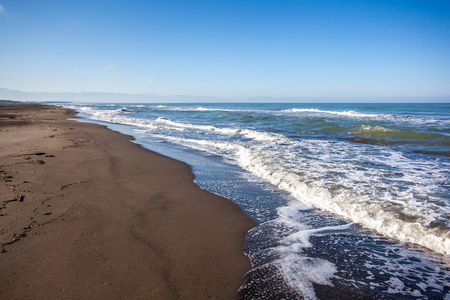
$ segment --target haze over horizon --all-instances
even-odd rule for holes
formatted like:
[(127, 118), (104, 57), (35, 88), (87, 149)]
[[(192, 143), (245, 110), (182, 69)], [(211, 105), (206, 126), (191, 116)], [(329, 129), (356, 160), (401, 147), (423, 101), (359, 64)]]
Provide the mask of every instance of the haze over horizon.
[(387, 99), (417, 96), (421, 99), (450, 99), (450, 1), (374, 1), (366, 0), (326, 1), (322, 0), (274, 1), (106, 1), (64, 3), (55, 0), (45, 1), (0, 0), (0, 88), (27, 92), (72, 93), (94, 92), (157, 95), (162, 97), (177, 95), (203, 96), (228, 99), (246, 99), (255, 97), (313, 99)]

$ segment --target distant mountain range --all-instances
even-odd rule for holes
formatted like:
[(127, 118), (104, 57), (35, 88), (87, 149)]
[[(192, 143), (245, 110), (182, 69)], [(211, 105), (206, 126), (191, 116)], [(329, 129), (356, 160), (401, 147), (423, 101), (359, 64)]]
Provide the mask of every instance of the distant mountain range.
[(1, 100), (0, 98), (0, 104), (11, 103), (22, 103), (20, 101), (6, 100)]
[(255, 103), (259, 102), (272, 103), (278, 102), (295, 103), (344, 103), (367, 102), (385, 102), (406, 103), (410, 102), (419, 103), (450, 103), (450, 96), (420, 97), (382, 97), (360, 98), (307, 97), (256, 97), (236, 99), (237, 98), (226, 98), (203, 96), (177, 95), (166, 96), (141, 94), (109, 93), (94, 92), (80, 93), (69, 92), (65, 93), (33, 92), (29, 92), (0, 88), (0, 99), (5, 100), (9, 100), (31, 102), (87, 102), (94, 103), (98, 102), (119, 103), (195, 103), (200, 102), (204, 103), (219, 102), (230, 102)]
[(1, 88), (0, 89), (0, 99), (8, 100), (40, 102), (108, 102), (112, 103), (119, 102), (141, 103), (152, 102), (156, 103), (165, 102), (227, 102), (231, 100), (214, 97), (196, 96), (181, 95), (166, 96), (139, 94), (111, 93), (90, 92), (86, 93), (75, 93), (71, 92), (67, 93), (32, 92), (26, 92)]

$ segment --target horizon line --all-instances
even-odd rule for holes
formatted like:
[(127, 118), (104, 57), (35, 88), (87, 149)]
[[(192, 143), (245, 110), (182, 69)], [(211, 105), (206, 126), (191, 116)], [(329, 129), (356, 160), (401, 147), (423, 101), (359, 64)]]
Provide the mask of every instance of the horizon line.
[[(260, 96), (238, 97), (211, 96), (203, 95), (176, 94), (170, 95), (161, 95), (153, 93), (136, 93), (114, 92), (101, 92), (97, 91), (83, 92), (50, 92), (44, 91), (40, 92), (16, 90), (0, 87), (0, 97), (13, 98), (15, 99), (1, 99), (4, 100), (31, 101), (28, 99), (17, 99), (19, 93), (28, 94), (32, 98), (33, 94), (46, 95), (63, 96), (67, 97), (74, 96), (82, 97), (97, 96), (105, 96), (128, 97), (146, 97), (155, 99), (153, 98), (162, 98), (165, 100), (176, 100), (173, 98), (203, 98), (203, 102), (207, 98), (214, 102), (217, 101), (222, 102), (227, 101), (244, 103), (247, 101), (253, 102), (258, 100), (263, 101), (274, 100), (279, 99), (275, 102), (284, 102), (281, 100), (288, 100), (289, 103), (297, 100), (303, 103), (313, 103), (316, 101), (333, 101), (331, 103), (346, 103), (345, 101), (351, 101), (349, 103), (361, 102), (362, 103), (371, 103), (370, 101), (375, 101), (373, 103), (393, 101), (403, 103), (422, 103), (417, 101), (424, 101), (423, 103), (429, 103), (434, 100), (440, 100), (434, 103), (450, 103), (450, 95), (446, 95), (392, 96), (324, 96), (310, 95), (288, 96)], [(58, 102), (57, 100), (50, 99), (46, 100), (40, 99), (33, 99), (32, 102)], [(78, 102), (83, 99), (74, 100), (62, 99), (59, 102)], [(1, 95), (5, 93), (13, 93), (10, 95)], [(99, 99), (103, 102), (107, 99)], [(194, 103), (198, 101), (193, 101), (189, 103)], [(304, 102), (309, 100), (313, 102)], [(132, 99), (124, 101), (128, 102)], [(186, 100), (181, 102), (186, 102)]]

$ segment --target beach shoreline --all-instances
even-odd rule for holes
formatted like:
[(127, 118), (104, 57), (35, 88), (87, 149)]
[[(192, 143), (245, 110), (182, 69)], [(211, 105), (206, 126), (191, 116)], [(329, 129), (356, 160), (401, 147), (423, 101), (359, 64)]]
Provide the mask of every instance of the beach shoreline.
[(101, 125), (67, 120), (75, 115), (73, 111), (53, 106), (34, 104), (0, 104), (0, 168), (2, 179), (0, 190), (2, 205), (0, 212), (0, 269), (0, 298), (41, 299), (77, 298), (82, 299), (228, 299), (237, 298), (237, 291), (243, 282), (245, 273), (252, 267), (243, 252), (246, 232), (256, 223), (231, 201), (201, 189), (193, 182), (194, 177), (188, 165), (145, 149), (129, 140), (133, 138), (111, 130)]

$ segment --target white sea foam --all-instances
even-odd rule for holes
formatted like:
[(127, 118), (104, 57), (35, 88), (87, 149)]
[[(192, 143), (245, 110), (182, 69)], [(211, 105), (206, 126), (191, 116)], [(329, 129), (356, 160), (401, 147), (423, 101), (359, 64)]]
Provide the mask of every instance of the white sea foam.
[(88, 106), (71, 105), (66, 105), (68, 106), (64, 106), (65, 108), (72, 109), (84, 112), (90, 112), (95, 110), (92, 107)]
[(337, 226), (328, 226), (317, 228), (311, 228), (303, 223), (296, 221), (299, 210), (307, 208), (298, 204), (278, 208), (278, 217), (275, 222), (281, 223), (281, 227), (287, 227), (291, 229), (293, 233), (282, 239), (281, 244), (274, 249), (280, 256), (274, 263), (280, 270), (286, 282), (306, 299), (316, 299), (313, 283), (332, 286), (331, 280), (337, 271), (336, 266), (329, 261), (322, 259), (309, 257), (302, 254), (305, 248), (313, 247), (310, 241), (311, 236), (315, 236), (320, 235), (326, 232), (327, 235), (345, 232), (353, 224), (348, 224)]
[(291, 108), (293, 109), (289, 109), (282, 111), (284, 112), (297, 113), (316, 113), (329, 114), (342, 116), (355, 117), (369, 117), (373, 118), (382, 116), (384, 115), (376, 114), (366, 114), (353, 111), (329, 111), (310, 108), (311, 109), (305, 109)]
[(399, 123), (415, 125), (422, 125), (439, 126), (446, 127), (450, 124), (450, 120), (446, 119), (441, 119), (429, 118), (414, 116), (406, 116), (387, 114), (374, 114), (364, 113), (348, 110), (350, 111), (335, 111), (321, 110), (313, 108), (305, 108), (303, 109), (297, 108), (282, 110), (281, 112), (291, 114), (299, 114), (300, 116), (307, 115), (305, 116), (316, 115), (323, 115), (344, 117), (355, 118), (364, 118), (369, 119), (375, 121), (389, 121)]
[(184, 129), (193, 130), (198, 130), (211, 133), (216, 133), (224, 135), (239, 135), (255, 141), (272, 141), (276, 140), (285, 139), (285, 136), (279, 134), (260, 132), (248, 129), (231, 128), (223, 127), (218, 127), (210, 125), (202, 125), (190, 123), (174, 121), (160, 117), (153, 122), (156, 124), (163, 124), (167, 126), (171, 126), (172, 129), (177, 130), (180, 128)]
[(256, 141), (264, 142), (280, 140), (284, 140), (287, 138), (286, 137), (280, 134), (271, 133), (254, 131), (254, 130), (245, 129), (238, 132), (240, 134), (247, 138), (252, 139)]
[(231, 112), (245, 112), (250, 110), (233, 109), (217, 108), (211, 108), (199, 107), (198, 107), (190, 109), (193, 111), (214, 111)]
[[(387, 288), (387, 292), (393, 295), (407, 295), (419, 297), (427, 290), (432, 290), (441, 294), (450, 284), (443, 275), (446, 271), (440, 267), (444, 266), (438, 263), (434, 266), (434, 270), (430, 269), (430, 263), (429, 258), (422, 252), (412, 251), (411, 249), (399, 247), (397, 244), (386, 245), (386, 251), (389, 253), (395, 253), (398, 259), (392, 260), (390, 256), (385, 253), (381, 253), (373, 252), (369, 254), (370, 258), (363, 264), (367, 270), (376, 270), (381, 273), (389, 274), (389, 280), (381, 284)], [(414, 278), (420, 279), (416, 289), (404, 284), (405, 274)], [(353, 279), (351, 283), (361, 286), (367, 285), (367, 282), (357, 280)]]
[(395, 130), (387, 128), (380, 126), (376, 126), (362, 125), (362, 126), (358, 128), (357, 132), (393, 132), (398, 130)]
[(179, 128), (193, 129), (198, 130), (223, 134), (230, 135), (239, 133), (240, 129), (226, 128), (221, 128), (210, 125), (202, 125), (190, 123), (173, 121), (168, 119), (163, 118), (159, 117), (155, 122), (172, 126), (174, 128), (178, 127)]
[[(449, 232), (427, 226), (438, 217), (450, 212), (449, 210), (433, 202), (432, 195), (438, 193), (439, 189), (436, 183), (445, 179), (445, 175), (436, 168), (433, 173), (425, 166), (411, 162), (394, 151), (391, 157), (380, 157), (380, 163), (389, 163), (391, 167), (395, 167), (400, 170), (403, 175), (399, 178), (382, 169), (374, 169), (358, 170), (358, 166), (353, 163), (351, 157), (356, 154), (357, 160), (368, 159), (360, 154), (348, 151), (347, 155), (331, 153), (325, 149), (314, 151), (315, 160), (292, 154), (301, 152), (300, 148), (295, 151), (282, 151), (260, 147), (253, 148), (241, 148), (238, 157), (241, 166), (253, 173), (267, 180), (279, 188), (288, 192), (301, 201), (315, 207), (335, 214), (392, 238), (405, 242), (415, 243), (444, 254), (450, 254), (450, 245)], [(402, 190), (397, 190), (395, 181), (412, 182), (409, 187)], [(401, 206), (386, 206), (391, 200), (401, 202)], [(334, 143), (333, 147), (345, 152), (345, 144), (339, 146)], [(419, 200), (416, 195), (429, 198), (427, 201)], [(306, 146), (311, 150), (313, 145), (307, 145), (301, 142), (299, 146)], [(370, 177), (370, 184), (366, 183)]]
[(202, 111), (209, 112), (207, 111), (230, 112), (244, 112), (248, 111), (248, 112), (252, 111), (253, 112), (255, 110), (248, 110), (234, 109), (218, 108), (200, 107), (202, 106), (197, 107), (193, 107), (187, 106), (186, 107), (174, 106), (158, 105), (157, 108), (161, 110), (178, 111), (190, 111), (194, 112), (196, 111), (200, 112)]
[(314, 289), (313, 283), (332, 286), (331, 279), (337, 270), (336, 266), (332, 263), (326, 260), (317, 258), (313, 259), (299, 255), (295, 251), (282, 249), (277, 249), (280, 251), (288, 251), (288, 254), (283, 255), (283, 259), (275, 263), (280, 269), (287, 282), (305, 298), (303, 299), (317, 299)]

